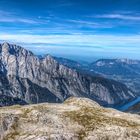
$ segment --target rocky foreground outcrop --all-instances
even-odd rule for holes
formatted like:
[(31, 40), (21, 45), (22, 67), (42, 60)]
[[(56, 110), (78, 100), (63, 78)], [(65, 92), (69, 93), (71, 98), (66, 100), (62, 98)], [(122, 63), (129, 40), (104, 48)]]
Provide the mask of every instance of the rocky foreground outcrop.
[(1, 122), (0, 125), (1, 131), (0, 129), (1, 140), (136, 140), (140, 139), (140, 116), (136, 115), (128, 114), (124, 113), (111, 109), (106, 109), (102, 107), (98, 104), (89, 99), (85, 98), (77, 98), (73, 97), (68, 99), (62, 104), (54, 104), (48, 103), (33, 105), (22, 106), (18, 106), (4, 107), (0, 108), (0, 118)]

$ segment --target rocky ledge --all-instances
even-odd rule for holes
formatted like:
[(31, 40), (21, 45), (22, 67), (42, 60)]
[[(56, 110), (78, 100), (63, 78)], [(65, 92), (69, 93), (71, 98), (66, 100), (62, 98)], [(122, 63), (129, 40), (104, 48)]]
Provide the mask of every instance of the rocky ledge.
[(102, 107), (95, 102), (89, 99), (85, 98), (78, 98), (72, 97), (68, 99), (62, 104), (45, 103), (33, 105), (17, 106), (4, 107), (0, 108), (0, 119), (1, 121), (0, 126), (0, 130), (1, 140), (49, 140), (47, 139), (56, 140), (113, 140), (132, 140), (136, 140), (140, 139), (140, 116), (136, 115), (128, 114), (124, 113), (111, 109), (106, 109)]

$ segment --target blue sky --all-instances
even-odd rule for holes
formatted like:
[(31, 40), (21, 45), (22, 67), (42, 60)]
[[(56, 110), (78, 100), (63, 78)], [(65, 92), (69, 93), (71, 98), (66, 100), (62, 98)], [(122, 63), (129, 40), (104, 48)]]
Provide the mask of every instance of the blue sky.
[(6, 41), (10, 42), (15, 43), (31, 50), (37, 54), (49, 54), (75, 59), (79, 59), (87, 61), (91, 61), (95, 58), (126, 58), (140, 59), (140, 0), (0, 0), (0, 42)]

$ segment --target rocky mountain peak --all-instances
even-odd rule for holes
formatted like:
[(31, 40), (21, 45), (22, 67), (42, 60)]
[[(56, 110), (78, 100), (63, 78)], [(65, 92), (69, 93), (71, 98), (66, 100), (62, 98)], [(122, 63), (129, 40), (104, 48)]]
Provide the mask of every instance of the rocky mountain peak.
[(58, 63), (52, 56), (48, 54), (48, 55), (45, 56), (43, 61), (45, 61), (51, 64), (58, 64)]
[(8, 53), (10, 49), (10, 44), (6, 42), (5, 41), (2, 45), (1, 43), (1, 52), (6, 53)]
[(3, 44), (0, 44), (1, 52), (2, 53), (5, 55), (17, 55), (15, 56), (24, 55), (24, 56), (27, 55), (33, 55), (33, 53), (29, 51), (28, 51), (25, 49), (17, 45), (13, 44), (9, 44), (8, 42), (4, 42)]

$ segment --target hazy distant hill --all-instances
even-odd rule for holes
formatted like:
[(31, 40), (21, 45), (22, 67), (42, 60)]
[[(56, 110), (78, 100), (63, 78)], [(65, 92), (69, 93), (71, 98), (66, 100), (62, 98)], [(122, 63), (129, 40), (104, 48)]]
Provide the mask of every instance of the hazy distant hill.
[(105, 77), (114, 79), (121, 82), (125, 84), (139, 95), (140, 95), (140, 61), (138, 60), (122, 59), (102, 59), (90, 64), (89, 69), (100, 74), (105, 76)]

